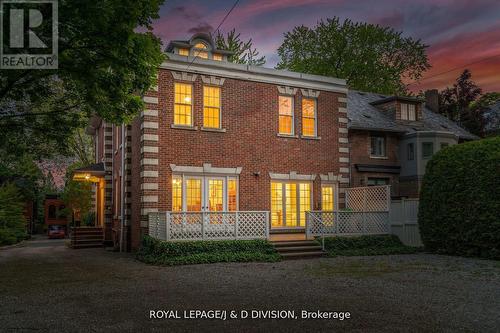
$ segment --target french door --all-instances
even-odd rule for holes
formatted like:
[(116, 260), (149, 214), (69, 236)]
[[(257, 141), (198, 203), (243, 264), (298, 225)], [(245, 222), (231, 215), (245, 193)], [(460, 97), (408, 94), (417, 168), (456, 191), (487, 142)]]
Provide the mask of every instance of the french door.
[(204, 212), (237, 211), (237, 178), (233, 177), (201, 176), (174, 176), (172, 184), (172, 211)]
[(305, 227), (305, 212), (311, 210), (312, 204), (312, 185), (308, 182), (277, 182), (273, 181), (271, 184), (271, 226), (274, 228), (288, 228)]

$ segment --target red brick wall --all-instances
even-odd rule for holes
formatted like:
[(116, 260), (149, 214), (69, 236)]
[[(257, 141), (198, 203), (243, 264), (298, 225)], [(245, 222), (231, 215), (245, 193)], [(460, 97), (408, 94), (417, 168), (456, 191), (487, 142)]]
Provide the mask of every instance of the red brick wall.
[(392, 186), (392, 194), (397, 196), (398, 190), (398, 184), (399, 174), (365, 172), (358, 172), (355, 166), (357, 164), (383, 165), (392, 166), (399, 166), (398, 147), (399, 140), (397, 134), (385, 133), (386, 141), (386, 152), (387, 158), (370, 158), (371, 148), (370, 131), (349, 130), (349, 138), (351, 150), (351, 177), (353, 187), (360, 186), (366, 186), (367, 177), (385, 178), (389, 178)]

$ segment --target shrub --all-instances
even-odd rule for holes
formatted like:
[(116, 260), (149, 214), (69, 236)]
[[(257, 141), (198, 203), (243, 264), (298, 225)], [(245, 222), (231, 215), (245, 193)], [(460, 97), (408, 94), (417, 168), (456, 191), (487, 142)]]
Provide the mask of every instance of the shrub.
[(393, 235), (377, 235), (369, 236), (365, 236), (351, 237), (327, 237), (324, 241), (326, 250), (329, 256), (335, 256), (339, 255), (352, 256), (380, 255), (397, 254), (403, 254), (414, 253), (418, 251), (418, 248), (404, 246), (397, 236)]
[(17, 187), (13, 184), (5, 184), (0, 187), (0, 245), (8, 245), (16, 243), (26, 238), (26, 221), (23, 213), (24, 209), (25, 203), (21, 196)]
[(260, 261), (267, 261), (271, 262), (280, 260), (280, 257), (270, 243), (265, 240), (236, 240), (214, 241), (198, 241), (168, 242), (155, 239), (149, 236), (144, 236), (141, 247), (137, 254), (137, 259), (151, 264), (170, 265), (194, 264), (220, 262), (237, 262)]
[(440, 151), (428, 163), (422, 186), (419, 211), (419, 223), (422, 240), (426, 248), (432, 252), (500, 259), (500, 137), (492, 138), (453, 146)]

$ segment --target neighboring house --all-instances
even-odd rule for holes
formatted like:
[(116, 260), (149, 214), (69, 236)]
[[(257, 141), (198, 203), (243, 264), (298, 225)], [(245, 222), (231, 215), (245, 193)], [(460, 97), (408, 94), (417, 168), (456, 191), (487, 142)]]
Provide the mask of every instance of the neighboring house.
[(57, 195), (46, 194), (44, 202), (44, 220), (45, 228), (54, 225), (60, 226), (66, 228), (68, 223), (67, 218), (63, 211), (65, 209), (65, 205), (62, 199)]
[(431, 108), (437, 109), (437, 91), (428, 91), (425, 99), (382, 95), (351, 90), (348, 94), (349, 141), (350, 145), (351, 177), (351, 186), (381, 185), (386, 184), (392, 185), (392, 196), (418, 197), (421, 183), (427, 162), (436, 152), (450, 145), (477, 138), (447, 118), (431, 110)]
[(271, 230), (292, 231), (305, 229), (305, 211), (324, 208), (330, 210), (343, 201), (342, 188), (347, 187), (349, 180), (349, 163), (347, 119), (347, 89), (345, 80), (231, 63), (227, 61), (228, 52), (217, 50), (209, 36), (197, 33), (190, 41), (174, 41), (167, 46), (168, 59), (161, 65), (158, 75), (158, 86), (144, 97), (147, 109), (128, 126), (114, 126), (97, 118), (93, 119), (87, 133), (95, 134), (97, 162), (104, 162), (106, 239), (122, 239), (133, 248), (138, 248), (142, 236), (147, 230), (147, 218), (149, 213), (161, 211), (271, 211)]
[(493, 136), (500, 135), (500, 100), (495, 103), (485, 108), (483, 112), (484, 124), (484, 136)]
[[(103, 192), (95, 210), (103, 212), (104, 219), (98, 218), (98, 224), (105, 227), (105, 239), (135, 250), (148, 229), (148, 214), (158, 212), (270, 211), (270, 232), (304, 232), (306, 210), (331, 210), (344, 206), (345, 187), (385, 183), (386, 178), (396, 188), (401, 179), (418, 180), (425, 162), (421, 160), (420, 142), (431, 140), (434, 146), (425, 150), (435, 152), (443, 141), (453, 144), (460, 140), (473, 138), (465, 132), (453, 132), (456, 126), (424, 108), (420, 100), (396, 98), (348, 91), (344, 80), (227, 62), (228, 51), (217, 50), (209, 35), (197, 34), (187, 41), (171, 41), (166, 50), (168, 58), (160, 67), (157, 86), (143, 97), (147, 108), (129, 125), (115, 126), (94, 116), (86, 132), (96, 137), (96, 164), (80, 170), (75, 177), (95, 182)], [(413, 141), (416, 167), (408, 166), (398, 158)], [(416, 120), (401, 120), (401, 102), (406, 102), (405, 115)]]

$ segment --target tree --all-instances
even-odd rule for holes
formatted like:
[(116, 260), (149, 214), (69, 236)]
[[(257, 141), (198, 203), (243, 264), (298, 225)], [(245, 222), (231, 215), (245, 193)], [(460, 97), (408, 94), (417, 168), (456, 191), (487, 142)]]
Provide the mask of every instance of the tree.
[[(64, 101), (68, 99), (71, 103), (62, 109), (56, 108), (45, 111), (54, 115), (76, 111), (89, 115), (95, 113), (110, 121), (120, 122), (131, 118), (144, 108), (141, 97), (154, 83), (155, 74), (164, 57), (161, 51), (161, 41), (150, 32), (152, 20), (158, 18), (159, 7), (164, 0), (117, 0), (83, 1), (59, 0), (59, 68), (55, 70), (40, 69), (2, 70), (0, 77), (0, 116), (5, 117), (21, 117), (32, 114), (32, 105), (51, 97), (55, 85)], [(42, 40), (51, 30), (42, 28), (40, 33)], [(11, 107), (14, 104), (26, 104), (26, 108)]]
[(240, 33), (236, 33), (235, 28), (226, 34), (225, 36), (223, 32), (218, 31), (215, 37), (215, 43), (217, 48), (225, 50), (232, 51), (233, 55), (229, 56), (229, 61), (234, 63), (243, 64), (253, 65), (258, 66), (264, 65), (266, 61), (264, 56), (259, 56), (259, 53), (253, 46), (252, 38), (245, 42), (240, 39)]
[(424, 71), (430, 68), (426, 53), (427, 46), (419, 40), (415, 40), (410, 37), (402, 37), (402, 33), (386, 27), (365, 23), (355, 23), (350, 20), (346, 20), (341, 23), (338, 17), (321, 21), (313, 28), (298, 26), (291, 31), (284, 34), (284, 40), (278, 50), (280, 60), (276, 68), (346, 79), (349, 86), (353, 89), (389, 94), (407, 94), (407, 89), (404, 80), (418, 80), (422, 75)]
[(65, 204), (65, 209), (62, 211), (69, 217), (71, 217), (73, 213), (78, 212), (81, 217), (85, 217), (91, 212), (92, 206), (92, 184), (89, 182), (77, 182), (72, 179), (72, 174), (73, 170), (83, 166), (80, 162), (76, 162), (68, 168), (66, 176), (66, 182), (64, 190), (61, 197)]
[(482, 114), (481, 114), (470, 108), (470, 105), (480, 97), (482, 91), (472, 80), (472, 72), (466, 68), (457, 79), (453, 86), (445, 89), (440, 93), (440, 108), (439, 112), (447, 117), (463, 126), (473, 134), (480, 135), (483, 127), (483, 123)]
[(26, 221), (24, 217), (24, 205), (25, 203), (18, 188), (13, 183), (6, 183), (0, 186), (0, 245), (6, 245), (13, 244), (23, 239), (26, 235)]

